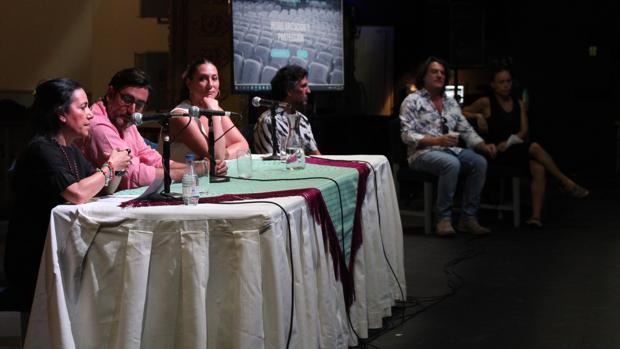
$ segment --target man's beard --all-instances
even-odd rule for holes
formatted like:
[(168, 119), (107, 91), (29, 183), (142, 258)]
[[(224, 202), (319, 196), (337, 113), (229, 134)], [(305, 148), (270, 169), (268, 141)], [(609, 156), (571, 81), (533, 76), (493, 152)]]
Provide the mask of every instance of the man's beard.
[(114, 120), (114, 124), (119, 130), (123, 131), (130, 127), (132, 125), (131, 120), (131, 115), (125, 114), (126, 115), (121, 115), (117, 116)]

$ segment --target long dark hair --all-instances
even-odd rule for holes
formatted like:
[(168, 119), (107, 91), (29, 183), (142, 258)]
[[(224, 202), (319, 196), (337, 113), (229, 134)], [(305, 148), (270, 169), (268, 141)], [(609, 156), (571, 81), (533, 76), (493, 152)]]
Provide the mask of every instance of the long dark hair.
[(451, 76), (450, 69), (448, 63), (444, 60), (438, 57), (430, 56), (421, 64), (417, 72), (415, 82), (416, 80), (416, 85), (418, 89), (424, 88), (425, 84), (425, 77), (428, 71), (430, 64), (436, 62), (443, 66), (445, 72), (445, 76), (444, 85), (440, 91), (445, 92), (445, 87), (449, 82)]
[(182, 80), (181, 93), (180, 92), (181, 101), (189, 99), (189, 94), (190, 92), (187, 86), (186, 81), (187, 79), (191, 79), (198, 69), (199, 66), (203, 64), (210, 64), (215, 67), (214, 63), (205, 57), (201, 57), (188, 64), (188, 65), (181, 75)]
[(66, 78), (57, 78), (40, 83), (36, 88), (34, 96), (34, 102), (28, 110), (29, 119), (35, 135), (51, 136), (59, 131), (61, 127), (58, 115), (68, 112), (71, 103), (74, 91), (83, 87), (77, 81)]

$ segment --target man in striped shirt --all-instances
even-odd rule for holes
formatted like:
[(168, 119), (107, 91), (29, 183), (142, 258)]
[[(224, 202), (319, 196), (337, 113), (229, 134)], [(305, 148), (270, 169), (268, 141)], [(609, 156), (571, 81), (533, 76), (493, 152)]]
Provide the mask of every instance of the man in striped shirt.
[[(300, 131), (304, 150), (307, 155), (321, 155), (313, 135), (311, 127), (306, 116), (297, 110), (307, 105), (308, 95), (311, 91), (308, 85), (308, 72), (302, 67), (295, 65), (287, 65), (279, 70), (271, 81), (272, 95), (273, 99), (287, 103), (288, 107), (282, 108), (278, 108), (276, 112), (276, 132), (279, 152), (284, 152), (289, 132), (289, 115), (293, 115), (297, 114), (300, 118)], [(271, 122), (271, 111), (267, 109), (259, 118), (255, 126), (254, 133), (254, 148), (256, 153), (272, 153)]]

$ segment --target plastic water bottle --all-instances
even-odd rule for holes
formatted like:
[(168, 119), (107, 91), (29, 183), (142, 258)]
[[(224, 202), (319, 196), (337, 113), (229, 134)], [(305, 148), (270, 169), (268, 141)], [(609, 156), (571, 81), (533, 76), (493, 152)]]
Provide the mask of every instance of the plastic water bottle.
[(194, 154), (188, 154), (185, 156), (186, 166), (185, 172), (182, 178), (182, 195), (183, 201), (185, 205), (197, 205), (199, 200), (199, 188), (197, 185), (197, 178), (196, 173), (194, 167)]

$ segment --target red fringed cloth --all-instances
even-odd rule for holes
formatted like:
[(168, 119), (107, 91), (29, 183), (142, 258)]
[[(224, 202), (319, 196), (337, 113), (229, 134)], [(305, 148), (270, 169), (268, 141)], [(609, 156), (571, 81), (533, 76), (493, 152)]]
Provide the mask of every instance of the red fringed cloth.
[(356, 254), (362, 243), (363, 239), (361, 223), (361, 209), (366, 193), (367, 181), (370, 170), (366, 164), (361, 162), (341, 160), (336, 160), (314, 157), (305, 158), (307, 163), (321, 165), (353, 168), (358, 171), (358, 176), (357, 195), (356, 206), (354, 216), (353, 228), (351, 242), (351, 248), (350, 257), (348, 263), (348, 269), (352, 275), (354, 264)]

